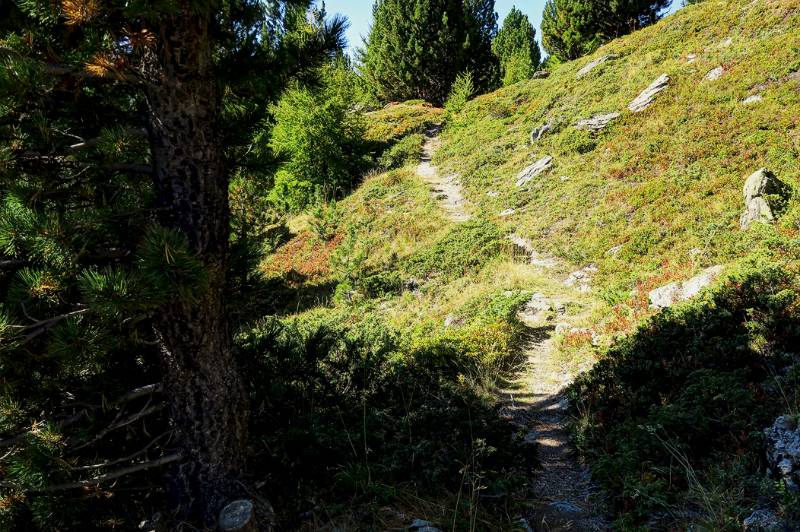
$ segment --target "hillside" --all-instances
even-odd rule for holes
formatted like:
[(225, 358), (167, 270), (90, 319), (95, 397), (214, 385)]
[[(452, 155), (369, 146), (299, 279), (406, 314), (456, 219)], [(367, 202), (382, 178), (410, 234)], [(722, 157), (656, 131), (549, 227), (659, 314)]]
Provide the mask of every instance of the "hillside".
[[(443, 470), (412, 467), (374, 482), (393, 484), (384, 507), (372, 488), (358, 488), (360, 505), (331, 516), (331, 524), (367, 519), (375, 527), (406, 526), (411, 517), (423, 517), (445, 528), (495, 530), (548, 523), (555, 529), (605, 526), (603, 518), (620, 527), (738, 529), (753, 510), (766, 509), (788, 522), (798, 517), (798, 498), (767, 477), (762, 432), (777, 415), (798, 411), (798, 254), (800, 162), (800, 1), (709, 1), (688, 7), (653, 26), (611, 42), (591, 56), (555, 67), (548, 77), (528, 80), (473, 99), (455, 116), (416, 101), (391, 105), (368, 114), (371, 140), (385, 144), (384, 169), (369, 175), (354, 193), (337, 204), (290, 221), (293, 238), (265, 260), (262, 271), (292, 302), (279, 311), (285, 324), (332, 323), (347, 330), (378, 326), (399, 339), (394, 379), (421, 379), (415, 389), (425, 410), (445, 387), (473, 408), (466, 451), (434, 427), (422, 428), (421, 456), (443, 445), (455, 454), (443, 462), (465, 460), (461, 480), (451, 484)], [(778, 178), (767, 197), (775, 223), (740, 226), (745, 180), (762, 167)], [(688, 302), (662, 311), (648, 304), (651, 290), (669, 283), (685, 281), (715, 265), (708, 277), (712, 288)], [(587, 484), (578, 495), (542, 481), (587, 472), (571, 450), (570, 429), (599, 486)], [(668, 80), (644, 110), (632, 111), (628, 105), (665, 73)], [(521, 456), (535, 456), (529, 445), (539, 446), (538, 474), (519, 467)], [(386, 469), (386, 439), (366, 453)], [(492, 416), (508, 421), (510, 433), (491, 425)]]

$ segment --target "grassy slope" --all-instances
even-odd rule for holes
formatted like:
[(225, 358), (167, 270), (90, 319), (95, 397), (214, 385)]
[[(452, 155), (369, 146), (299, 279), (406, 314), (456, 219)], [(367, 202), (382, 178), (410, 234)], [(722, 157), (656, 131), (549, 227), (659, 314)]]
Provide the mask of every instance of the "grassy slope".
[[(460, 173), (471, 201), (491, 217), (508, 208), (518, 209), (506, 224), (529, 238), (538, 246), (579, 266), (593, 261), (600, 266), (599, 282), (607, 286), (631, 290), (637, 281), (682, 277), (704, 266), (726, 262), (751, 250), (764, 232), (740, 232), (737, 220), (743, 208), (741, 192), (745, 178), (761, 166), (767, 167), (785, 181), (796, 186), (800, 180), (800, 79), (779, 81), (800, 68), (800, 3), (796, 0), (708, 1), (682, 10), (654, 26), (609, 43), (592, 56), (559, 66), (548, 79), (527, 81), (475, 99), (447, 129), (437, 162), (447, 170)], [(636, 115), (627, 111), (627, 104), (663, 72), (669, 74), (673, 81), (650, 108)], [(556, 157), (553, 170), (534, 181), (528, 193), (514, 186), (517, 172), (545, 154)], [(578, 131), (570, 125), (579, 119), (616, 111), (623, 116), (598, 135)], [(786, 235), (798, 234), (800, 206), (795, 198), (775, 228)], [(622, 57), (599, 67), (579, 81), (575, 73), (593, 58), (612, 53)], [(530, 130), (546, 122), (561, 124), (560, 128), (531, 147), (527, 142)], [(740, 100), (756, 92), (756, 85), (767, 83), (762, 102), (746, 106)], [(702, 81), (707, 72), (722, 64), (726, 71), (719, 81)], [(501, 193), (496, 199), (485, 195), (490, 189)], [(687, 55), (697, 54), (696, 62), (687, 63)], [(614, 246), (622, 246), (618, 254), (608, 253)]]

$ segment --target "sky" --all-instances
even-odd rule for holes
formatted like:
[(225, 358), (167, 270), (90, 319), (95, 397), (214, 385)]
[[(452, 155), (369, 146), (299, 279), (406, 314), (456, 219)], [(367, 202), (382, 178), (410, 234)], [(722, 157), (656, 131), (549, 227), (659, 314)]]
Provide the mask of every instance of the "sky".
[[(350, 53), (362, 45), (362, 40), (368, 33), (371, 22), (373, 0), (326, 0), (326, 10), (329, 15), (337, 13), (344, 15), (350, 22), (350, 26), (347, 32), (347, 37)], [(545, 0), (496, 0), (495, 10), (498, 14), (498, 25), (501, 25), (504, 18), (514, 5), (526, 14), (536, 29), (537, 38), (540, 42), (540, 34), (541, 16), (544, 8)], [(681, 0), (674, 0), (671, 12), (677, 10), (682, 4)]]

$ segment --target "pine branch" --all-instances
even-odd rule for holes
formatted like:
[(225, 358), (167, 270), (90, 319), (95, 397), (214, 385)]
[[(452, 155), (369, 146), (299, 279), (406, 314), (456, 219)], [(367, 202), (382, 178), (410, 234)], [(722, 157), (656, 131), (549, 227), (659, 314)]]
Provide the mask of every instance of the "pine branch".
[(131, 424), (151, 414), (159, 411), (165, 409), (165, 404), (160, 403), (152, 406), (145, 406), (142, 410), (119, 421), (116, 421), (98, 433), (90, 440), (70, 450), (71, 453), (87, 447), (97, 442), (113, 431)]
[[(163, 386), (159, 383), (155, 383), (137, 388), (123, 395), (110, 403), (116, 406), (120, 406), (137, 399), (162, 392)], [(54, 428), (57, 430), (66, 428), (88, 416), (89, 412), (102, 407), (98, 405), (90, 408), (85, 408), (70, 416), (54, 423)], [(28, 435), (30, 431), (25, 432), (4, 440), (0, 440), (0, 448), (3, 448), (14, 445), (22, 441)]]
[(70, 468), (74, 470), (87, 470), (107, 467), (129, 461), (145, 453), (154, 445), (165, 436), (172, 434), (175, 430), (169, 430), (158, 436), (140, 450), (130, 455), (117, 459), (96, 464)]
[[(93, 147), (102, 141), (104, 137), (96, 137), (88, 140), (83, 140), (80, 142), (69, 146), (69, 152), (75, 152)], [(143, 128), (127, 128), (121, 132), (123, 136), (140, 137), (144, 137), (148, 135), (147, 130)]]
[(72, 482), (53, 485), (38, 489), (31, 489), (20, 486), (10, 482), (0, 482), (0, 487), (12, 489), (30, 493), (38, 493), (59, 491), (97, 486), (103, 483), (135, 473), (156, 467), (158, 467), (182, 460), (184, 456), (180, 453), (167, 455), (155, 460), (144, 462), (124, 468), (109, 472), (105, 474), (89, 479)]

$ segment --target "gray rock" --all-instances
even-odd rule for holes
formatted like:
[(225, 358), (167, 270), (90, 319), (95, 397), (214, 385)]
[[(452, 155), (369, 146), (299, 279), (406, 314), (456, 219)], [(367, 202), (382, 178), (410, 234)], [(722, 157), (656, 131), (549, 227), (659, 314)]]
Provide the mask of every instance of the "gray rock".
[(720, 48), (725, 48), (730, 47), (733, 43), (733, 37), (729, 37), (723, 40), (724, 41), (719, 42), (717, 46)]
[(773, 222), (775, 217), (771, 206), (768, 201), (768, 195), (782, 195), (785, 193), (783, 185), (774, 174), (764, 168), (762, 168), (750, 175), (747, 179), (743, 188), (743, 193), (745, 206), (745, 210), (741, 216), (740, 221), (740, 227), (747, 230), (754, 222), (766, 223), (768, 224)]
[(530, 180), (551, 168), (553, 161), (553, 157), (548, 155), (540, 159), (533, 164), (520, 171), (517, 177), (516, 186), (521, 187), (530, 181)]
[(568, 501), (554, 501), (548, 504), (559, 511), (559, 512), (575, 514), (582, 513), (584, 510), (575, 504)]
[(695, 62), (697, 59), (697, 54), (693, 53), (691, 53), (687, 55), (687, 64), (691, 64)]
[(530, 144), (533, 144), (540, 140), (545, 134), (553, 129), (553, 126), (550, 122), (532, 130), (530, 136)]
[(593, 131), (601, 131), (611, 122), (620, 116), (620, 113), (616, 112), (612, 112), (612, 113), (596, 115), (588, 119), (578, 121), (575, 125), (575, 128)]
[(704, 78), (704, 80), (709, 81), (715, 81), (720, 79), (725, 72), (724, 67), (718, 66), (708, 72)]
[(681, 301), (688, 300), (695, 296), (702, 290), (714, 282), (723, 271), (723, 266), (713, 266), (705, 270), (699, 274), (684, 282), (675, 282), (650, 291), (649, 296), (650, 306), (654, 308), (667, 308)]
[(550, 76), (550, 71), (541, 70), (540, 71), (536, 71), (531, 77), (533, 79), (542, 79), (546, 78)]
[(778, 417), (770, 428), (765, 429), (767, 444), (767, 462), (770, 467), (791, 491), (800, 491), (800, 428), (796, 417), (786, 415)]
[(632, 101), (627, 108), (632, 112), (637, 113), (642, 111), (649, 107), (654, 101), (656, 95), (664, 90), (669, 86), (670, 78), (667, 74), (663, 74), (658, 78)]
[(570, 274), (563, 284), (569, 287), (574, 287), (583, 292), (588, 292), (591, 288), (591, 278), (598, 270), (597, 265), (591, 264)]
[(409, 531), (410, 530), (418, 532), (441, 532), (440, 528), (436, 528), (432, 522), (426, 520), (420, 519), (415, 519), (409, 527)]
[(742, 526), (745, 531), (772, 532), (782, 530), (782, 524), (780, 520), (775, 514), (774, 512), (768, 509), (759, 509), (754, 511), (742, 522)]
[(577, 79), (581, 79), (588, 74), (598, 66), (604, 63), (618, 58), (619, 56), (615, 54), (608, 54), (600, 57), (588, 63), (578, 71), (576, 75)]
[(489, 197), (495, 198), (500, 196), (500, 193), (495, 191), (489, 191), (485, 194)]
[(499, 216), (504, 217), (506, 217), (512, 215), (516, 212), (514, 209), (505, 209), (499, 213)]
[(553, 303), (543, 293), (535, 293), (520, 312), (518, 317), (525, 323), (532, 324), (546, 321), (553, 316)]
[(755, 94), (755, 95), (748, 96), (748, 97), (741, 101), (745, 105), (749, 105), (757, 103), (763, 101), (763, 96), (760, 94)]
[(452, 314), (449, 314), (444, 321), (444, 327), (449, 328), (458, 326), (463, 324), (463, 320)]

